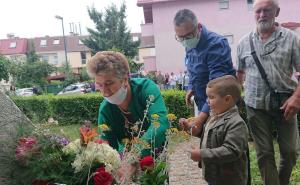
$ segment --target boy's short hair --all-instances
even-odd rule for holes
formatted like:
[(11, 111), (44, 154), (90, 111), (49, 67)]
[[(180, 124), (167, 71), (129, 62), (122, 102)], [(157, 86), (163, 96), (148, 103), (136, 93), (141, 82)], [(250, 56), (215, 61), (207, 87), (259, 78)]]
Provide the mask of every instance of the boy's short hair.
[(208, 88), (215, 88), (217, 94), (223, 97), (227, 95), (231, 95), (235, 101), (238, 101), (240, 99), (241, 95), (241, 86), (235, 77), (231, 75), (224, 75), (226, 76), (219, 77), (210, 81), (209, 82), (207, 85)]

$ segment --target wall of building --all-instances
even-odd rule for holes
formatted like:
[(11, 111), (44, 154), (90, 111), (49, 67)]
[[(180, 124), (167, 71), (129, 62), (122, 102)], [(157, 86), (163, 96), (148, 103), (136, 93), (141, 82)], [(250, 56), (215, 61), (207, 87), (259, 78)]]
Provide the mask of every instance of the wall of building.
[[(230, 45), (232, 49), (232, 55), (234, 66), (236, 62), (236, 47), (240, 39), (247, 33), (255, 28), (255, 24), (253, 12), (249, 7), (246, 0), (229, 0), (229, 9), (220, 10), (218, 1), (204, 0), (189, 0), (187, 1), (173, 1), (162, 3), (153, 4), (152, 11), (153, 9), (153, 30), (155, 37), (156, 59), (157, 63), (156, 64), (157, 69), (166, 72), (178, 72), (184, 69), (184, 48), (175, 39), (175, 34), (173, 24), (173, 18), (178, 10), (186, 8), (191, 9), (197, 15), (199, 22), (203, 23), (208, 29), (223, 35), (233, 35), (232, 43)], [(297, 10), (300, 6), (300, 0), (285, 0), (280, 3), (281, 11), (277, 20), (279, 23), (286, 22), (300, 22), (300, 15)]]
[(144, 58), (150, 56), (155, 56), (155, 48), (143, 48), (139, 49), (139, 63), (144, 63)]

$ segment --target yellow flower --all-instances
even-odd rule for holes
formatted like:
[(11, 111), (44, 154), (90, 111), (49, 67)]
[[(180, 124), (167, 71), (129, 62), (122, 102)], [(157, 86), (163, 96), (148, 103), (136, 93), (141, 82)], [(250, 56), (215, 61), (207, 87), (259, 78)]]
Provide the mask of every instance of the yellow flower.
[(155, 128), (156, 128), (160, 127), (160, 123), (156, 121), (155, 121), (152, 123)]
[(157, 120), (159, 117), (159, 115), (157, 114), (153, 114), (151, 115), (152, 119)]
[(124, 138), (123, 140), (122, 138), (122, 143), (127, 144), (131, 143), (130, 142), (130, 139), (128, 138)]
[(169, 121), (173, 121), (177, 119), (178, 118), (174, 115), (176, 114), (169, 114), (168, 113), (167, 118)]
[(176, 128), (170, 128), (171, 132), (177, 133), (178, 131), (178, 129)]
[(99, 124), (99, 128), (102, 130), (100, 131), (105, 131), (109, 130), (109, 128), (105, 123), (100, 125)]

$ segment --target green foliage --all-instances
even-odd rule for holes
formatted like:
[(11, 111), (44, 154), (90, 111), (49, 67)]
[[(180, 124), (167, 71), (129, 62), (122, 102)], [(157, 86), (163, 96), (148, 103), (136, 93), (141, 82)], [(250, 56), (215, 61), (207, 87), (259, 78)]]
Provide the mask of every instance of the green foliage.
[(28, 63), (32, 63), (40, 61), (40, 57), (36, 54), (35, 49), (35, 47), (33, 42), (30, 43), (31, 48), (30, 46), (29, 49), (26, 53), (26, 59)]
[(84, 95), (56, 96), (51, 103), (51, 107), (53, 108), (53, 117), (60, 123), (81, 123), (85, 121), (83, 120), (89, 120), (93, 122), (91, 123), (96, 123), (97, 118), (98, 114), (98, 109), (100, 104), (103, 100), (102, 96), (98, 94), (82, 94)]
[(46, 79), (46, 77), (50, 75), (51, 73), (55, 71), (55, 67), (45, 62), (39, 61), (31, 63), (27, 62), (13, 63), (10, 68), (10, 73), (13, 77), (14, 83), (18, 87), (22, 88), (23, 87), (30, 87), (35, 85), (38, 86), (43, 87), (48, 83)]
[(9, 67), (9, 72), (12, 77), (13, 81), (12, 83), (16, 86), (20, 88), (27, 87), (38, 86), (42, 88), (44, 88), (47, 83), (46, 77), (50, 75), (51, 73), (55, 71), (56, 68), (52, 65), (51, 65), (46, 62), (40, 61), (40, 57), (36, 54), (33, 43), (29, 50), (26, 54), (26, 61), (16, 61), (11, 63)]
[(3, 80), (8, 80), (9, 78), (9, 60), (4, 57), (5, 56), (0, 55), (0, 81)]
[(139, 179), (142, 185), (162, 185), (166, 183), (164, 182), (168, 179), (168, 175), (167, 175), (165, 170), (166, 168), (166, 163), (164, 162), (160, 162), (160, 161), (155, 165), (154, 169), (149, 171), (147, 170), (140, 179)]
[[(76, 95), (60, 96), (46, 95), (27, 97), (12, 97), (13, 100), (20, 109), (31, 119), (38, 121), (38, 122), (47, 120), (49, 117), (53, 117), (54, 119), (59, 121), (59, 123), (64, 124), (81, 123), (85, 120), (89, 120), (95, 123), (98, 115), (99, 104), (103, 101), (103, 97), (97, 93), (90, 93), (92, 94)], [(163, 91), (162, 94), (164, 98), (168, 111), (175, 114), (178, 118), (183, 117), (190, 117), (192, 114), (192, 109), (186, 107), (184, 102), (185, 92), (181, 91), (169, 90), (171, 91)]]
[[(254, 185), (263, 185), (262, 179), (260, 174), (257, 162), (257, 160), (256, 153), (253, 142), (249, 144), (250, 153), (250, 157), (251, 163), (250, 161), (251, 173), (251, 184)], [(293, 169), (292, 174), (290, 180), (290, 185), (298, 185), (300, 181), (300, 159), (298, 159), (296, 165)], [(274, 141), (275, 155), (276, 165), (278, 166), (280, 161), (279, 148), (279, 147), (276, 141)]]
[(85, 120), (89, 120), (95, 123), (97, 118), (99, 106), (103, 99), (102, 95), (96, 94), (86, 94), (82, 95), (57, 96), (50, 95), (46, 95), (27, 97), (12, 97), (12, 99), (16, 104), (29, 118), (35, 122), (42, 122), (46, 121), (49, 117), (53, 117), (56, 121), (57, 119), (60, 124), (68, 124), (81, 123)]
[(162, 95), (167, 108), (169, 113), (172, 113), (176, 115), (178, 119), (179, 118), (185, 118), (190, 117), (194, 115), (193, 111), (193, 107), (187, 107), (185, 103), (185, 91), (173, 90), (169, 90), (165, 91), (162, 91)]
[(59, 70), (61, 72), (65, 74), (65, 79), (62, 84), (63, 84), (64, 88), (65, 87), (69, 85), (79, 81), (79, 77), (78, 76), (74, 76), (73, 72), (72, 74), (72, 69), (70, 63), (67, 61), (66, 61)]
[(130, 33), (126, 25), (126, 6), (124, 2), (123, 2), (119, 10), (114, 3), (105, 9), (105, 12), (98, 12), (94, 6), (88, 8), (88, 12), (91, 19), (95, 23), (96, 30), (88, 28), (89, 38), (81, 40), (85, 45), (90, 48), (92, 53), (94, 54), (99, 51), (102, 51), (116, 49), (123, 52), (127, 57), (132, 58), (137, 55), (137, 49), (139, 45), (140, 41), (132, 41)]
[(46, 95), (48, 96), (39, 96), (23, 97), (17, 96), (12, 98), (15, 103), (26, 116), (34, 122), (44, 122), (50, 117), (53, 115), (53, 111), (50, 102), (52, 102), (55, 97), (56, 96), (50, 95)]
[(87, 71), (86, 67), (85, 67), (83, 68), (82, 68), (80, 72), (81, 80), (82, 81), (87, 81), (91, 80), (91, 79), (88, 74)]

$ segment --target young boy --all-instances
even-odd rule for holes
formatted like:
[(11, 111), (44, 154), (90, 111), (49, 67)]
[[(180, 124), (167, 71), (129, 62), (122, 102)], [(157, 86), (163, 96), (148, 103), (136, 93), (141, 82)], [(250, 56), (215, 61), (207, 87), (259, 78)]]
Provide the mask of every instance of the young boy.
[(204, 129), (201, 136), (200, 149), (192, 146), (191, 153), (191, 159), (194, 161), (199, 161), (199, 167), (202, 167), (203, 176), (209, 185), (247, 185), (247, 157), (246, 153), (248, 145), (247, 141), (248, 137), (248, 132), (246, 124), (240, 116), (236, 104), (240, 97), (241, 88), (235, 77), (228, 75), (225, 76), (220, 77), (210, 81), (207, 86), (206, 91), (211, 112), (209, 118), (204, 126)]

